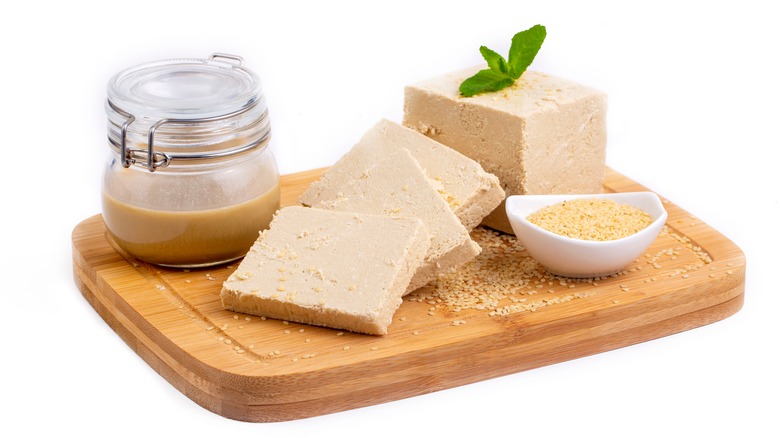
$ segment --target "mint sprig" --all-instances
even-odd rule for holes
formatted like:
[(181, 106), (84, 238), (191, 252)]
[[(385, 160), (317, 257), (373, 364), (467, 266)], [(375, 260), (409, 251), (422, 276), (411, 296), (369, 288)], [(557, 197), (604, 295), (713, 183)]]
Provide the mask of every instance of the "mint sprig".
[(529, 29), (519, 32), (513, 36), (507, 61), (501, 55), (485, 46), (481, 46), (479, 50), (483, 57), (487, 62), (489, 69), (481, 70), (461, 83), (459, 89), (461, 96), (468, 97), (483, 93), (497, 91), (512, 85), (526, 70), (533, 61), (546, 37), (546, 28), (541, 25), (535, 25)]

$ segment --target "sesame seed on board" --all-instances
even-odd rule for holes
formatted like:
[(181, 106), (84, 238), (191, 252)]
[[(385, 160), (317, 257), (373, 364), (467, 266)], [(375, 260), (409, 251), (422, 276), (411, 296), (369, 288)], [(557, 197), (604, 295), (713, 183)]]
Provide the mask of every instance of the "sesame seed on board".
[[(444, 308), (455, 313), (469, 309), (486, 312), (490, 316), (500, 316), (523, 312), (533, 312), (546, 307), (606, 293), (634, 294), (643, 292), (639, 285), (659, 281), (659, 275), (690, 277), (691, 273), (711, 262), (709, 255), (686, 237), (680, 235), (665, 227), (659, 235), (659, 242), (663, 247), (635, 260), (633, 265), (611, 276), (579, 279), (559, 277), (548, 272), (529, 255), (515, 237), (478, 226), (470, 235), (483, 249), (482, 253), (469, 263), (441, 276), (427, 287), (411, 293), (404, 300), (414, 303), (436, 304), (427, 311)], [(642, 271), (642, 263), (650, 264), (653, 272)], [(537, 291), (545, 292), (545, 298), (538, 298)], [(599, 287), (612, 284), (614, 289)], [(581, 285), (588, 285), (590, 289), (582, 289)]]

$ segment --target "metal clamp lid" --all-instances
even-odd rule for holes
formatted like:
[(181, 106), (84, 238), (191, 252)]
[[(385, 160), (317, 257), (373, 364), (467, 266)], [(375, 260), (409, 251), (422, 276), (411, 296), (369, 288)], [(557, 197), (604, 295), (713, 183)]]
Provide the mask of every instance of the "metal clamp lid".
[(211, 54), (208, 58), (210, 60), (215, 60), (220, 58), (232, 60), (237, 62), (239, 67), (243, 67), (244, 63), (243, 58), (237, 55), (228, 54), (219, 52), (216, 52)]
[[(159, 168), (168, 166), (174, 160), (194, 160), (220, 158), (242, 153), (266, 145), (270, 138), (270, 128), (265, 129), (260, 138), (248, 144), (231, 149), (212, 152), (186, 153), (175, 153), (155, 151), (155, 134), (160, 127), (167, 124), (186, 125), (221, 121), (242, 115), (256, 108), (259, 103), (265, 101), (260, 97), (254, 96), (249, 101), (245, 101), (239, 109), (226, 113), (213, 116), (201, 117), (162, 117), (150, 126), (146, 134), (147, 140), (146, 150), (137, 148), (128, 148), (127, 141), (129, 127), (137, 121), (136, 115), (130, 113), (117, 106), (110, 96), (107, 100), (108, 108), (125, 118), (121, 126), (121, 132), (119, 141), (112, 138), (109, 131), (108, 141), (120, 155), (123, 167), (127, 168), (138, 162), (145, 162), (145, 166), (151, 173)], [(208, 57), (208, 61), (224, 62), (219, 59), (233, 60), (239, 69), (243, 68), (244, 60), (239, 56), (222, 53), (213, 53)], [(111, 85), (116, 86), (117, 78), (123, 79), (137, 73), (143, 79), (147, 79), (145, 68), (129, 69), (130, 73), (124, 76), (118, 74)], [(260, 121), (267, 119), (267, 108), (260, 108), (262, 112), (259, 117)], [(163, 70), (166, 75), (171, 75), (171, 69)], [(152, 67), (162, 70), (158, 65), (152, 63)], [(213, 81), (204, 85), (213, 87)], [(138, 85), (130, 80), (132, 86)], [(144, 82), (136, 79), (139, 84)], [(238, 90), (247, 93), (244, 89)], [(167, 68), (168, 64), (162, 67)]]
[[(148, 130), (146, 150), (127, 147), (127, 135), (128, 127), (136, 120), (135, 116), (124, 111), (117, 107), (109, 100), (108, 105), (115, 111), (127, 119), (121, 126), (121, 139), (118, 144), (109, 134), (108, 141), (120, 155), (123, 167), (127, 168), (136, 163), (141, 159), (146, 162), (147, 169), (152, 172), (161, 167), (167, 167), (173, 160), (194, 160), (220, 158), (239, 154), (266, 145), (270, 139), (270, 128), (259, 139), (243, 146), (225, 151), (202, 153), (178, 153), (158, 152), (154, 150), (155, 131), (161, 126), (168, 123), (185, 124), (191, 124), (223, 120), (240, 115), (252, 109), (257, 105), (257, 101), (243, 109), (237, 112), (215, 117), (195, 119), (162, 119), (158, 121)], [(266, 118), (268, 113), (266, 109), (261, 118)]]

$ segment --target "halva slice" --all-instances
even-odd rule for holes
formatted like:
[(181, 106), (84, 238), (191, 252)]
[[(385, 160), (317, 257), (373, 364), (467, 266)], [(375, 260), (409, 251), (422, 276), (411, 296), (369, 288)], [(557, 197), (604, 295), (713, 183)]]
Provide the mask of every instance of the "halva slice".
[(299, 200), (303, 205), (314, 205), (321, 199), (332, 198), (338, 189), (345, 183), (361, 174), (374, 163), (400, 149), (407, 149), (417, 161), (427, 176), (439, 185), (437, 189), (466, 229), (470, 230), (475, 227), (504, 200), (505, 195), (497, 177), (483, 170), (479, 163), (450, 148), (413, 130), (383, 118), (364, 134), (358, 143), (336, 163), (326, 171), (320, 179), (312, 184)]
[[(510, 88), (466, 98), (459, 95), (459, 84), (483, 67), (474, 67), (422, 81), (405, 87), (404, 115), (403, 124), (424, 134), (479, 162), (484, 169), (498, 177), (507, 195), (544, 194), (598, 193), (602, 191), (605, 174), (606, 142), (606, 117), (607, 99), (605, 93), (577, 83), (535, 71), (526, 71)], [(508, 233), (512, 233), (503, 204), (484, 220), (483, 224)]]
[(279, 210), (267, 230), (263, 232), (235, 271), (223, 284), (221, 299), (224, 309), (255, 315), (376, 335), (386, 334), (394, 313), (402, 302), (402, 297), (412, 277), (425, 258), (431, 240), (425, 225), (420, 219), (353, 213), (292, 206)]
[[(392, 217), (411, 217), (421, 219), (426, 225), (431, 237), (431, 244), (422, 266), (418, 268), (407, 289), (407, 293), (423, 286), (440, 274), (473, 259), (481, 252), (481, 248), (471, 239), (467, 230), (460, 222), (424, 173), (418, 163), (406, 149), (400, 149), (380, 160), (357, 177), (334, 189), (329, 197), (322, 196), (312, 207), (361, 213), (382, 214)], [(372, 244), (373, 250), (382, 251), (381, 244)]]

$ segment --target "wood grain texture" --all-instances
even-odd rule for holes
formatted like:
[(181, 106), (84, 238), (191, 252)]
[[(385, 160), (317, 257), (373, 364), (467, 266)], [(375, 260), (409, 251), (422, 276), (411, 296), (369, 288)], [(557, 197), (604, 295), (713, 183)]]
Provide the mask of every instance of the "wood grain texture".
[[(644, 268), (576, 287), (589, 292), (582, 298), (504, 316), (492, 316), (478, 309), (458, 310), (415, 300), (413, 295), (401, 305), (386, 336), (363, 335), (249, 316), (223, 310), (218, 297), (222, 283), (238, 264), (195, 270), (167, 269), (139, 262), (116, 249), (109, 240), (100, 214), (84, 220), (72, 233), (74, 278), (84, 297), (129, 346), (166, 380), (196, 403), (221, 416), (249, 422), (285, 421), (346, 410), (423, 394), (619, 348), (712, 323), (736, 313), (743, 305), (745, 258), (741, 250), (728, 239), (665, 199), (668, 216), (667, 227), (678, 239), (661, 235), (647, 253), (676, 250), (677, 254), (666, 257), (660, 267), (638, 260)], [(282, 177), (282, 205), (294, 204), (301, 192), (325, 170), (319, 169)], [(618, 192), (648, 190), (611, 169), (605, 182), (605, 190)], [(570, 286), (545, 285), (551, 296), (563, 296)], [(691, 265), (701, 260), (703, 253), (712, 260), (702, 268), (690, 270)]]

